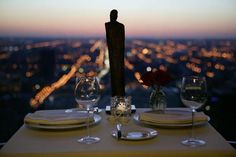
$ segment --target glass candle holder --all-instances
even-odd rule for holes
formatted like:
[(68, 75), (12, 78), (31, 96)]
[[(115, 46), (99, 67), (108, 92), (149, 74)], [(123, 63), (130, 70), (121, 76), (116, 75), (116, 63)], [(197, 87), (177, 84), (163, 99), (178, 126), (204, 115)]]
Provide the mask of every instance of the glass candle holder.
[(127, 97), (116, 96), (111, 98), (111, 114), (114, 118), (117, 124), (118, 123), (122, 124), (126, 124), (130, 121), (131, 113), (131, 97), (129, 97), (131, 96)]

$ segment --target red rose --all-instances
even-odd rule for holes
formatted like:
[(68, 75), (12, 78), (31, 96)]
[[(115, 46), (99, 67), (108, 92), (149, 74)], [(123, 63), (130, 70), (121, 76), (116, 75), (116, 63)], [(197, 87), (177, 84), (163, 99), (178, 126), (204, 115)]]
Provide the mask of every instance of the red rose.
[(169, 83), (171, 79), (170, 75), (166, 72), (162, 70), (158, 70), (153, 72), (152, 71), (145, 73), (141, 78), (143, 86), (144, 85), (148, 86), (152, 86), (156, 85), (159, 86), (163, 86)]

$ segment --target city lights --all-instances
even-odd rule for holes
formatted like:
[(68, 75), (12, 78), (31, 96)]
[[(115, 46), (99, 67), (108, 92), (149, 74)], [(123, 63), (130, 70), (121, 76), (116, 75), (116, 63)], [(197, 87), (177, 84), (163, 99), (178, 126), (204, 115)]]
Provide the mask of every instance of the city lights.
[[(30, 80), (37, 80), (32, 82), (31, 88), (33, 92), (36, 92), (30, 101), (30, 105), (35, 108), (42, 104), (51, 97), (55, 101), (48, 101), (52, 103), (58, 100), (52, 95), (55, 95), (55, 90), (60, 91), (61, 87), (74, 86), (73, 81), (71, 84), (70, 80), (75, 77), (80, 77), (84, 75), (97, 76), (101, 82), (102, 90), (110, 89), (108, 76), (106, 77), (109, 73), (109, 67), (108, 50), (104, 39), (92, 40), (85, 41), (77, 39), (69, 40), (56, 40), (50, 39), (52, 40), (35, 42), (31, 41), (20, 47), (17, 52), (13, 51), (4, 47), (0, 53), (0, 61), (3, 61), (12, 57), (12, 54), (24, 54), (26, 51), (28, 56), (21, 58), (25, 60), (25, 65), (15, 62), (9, 67), (4, 76), (8, 80), (20, 80), (21, 74), (17, 74), (22, 71), (23, 72), (23, 79)], [(159, 69), (169, 72), (170, 71), (177, 72), (172, 75), (180, 75), (183, 73), (187, 73), (193, 75), (200, 75), (205, 76), (210, 79), (216, 79), (226, 71), (233, 70), (233, 65), (235, 60), (234, 53), (235, 41), (222, 40), (216, 41), (216, 44), (211, 44), (207, 46), (201, 44), (194, 40), (185, 40), (181, 41), (175, 40), (154, 40), (150, 41), (142, 40), (130, 40), (126, 42), (126, 48), (124, 64), (129, 80), (126, 85), (133, 89), (138, 88), (141, 82), (140, 77), (146, 71), (153, 71)], [(55, 73), (51, 76), (55, 79), (49, 83), (45, 84), (40, 80), (48, 79), (44, 74), (48, 75), (52, 72), (48, 73), (45, 72), (49, 67), (42, 68), (44, 64), (48, 64), (41, 59), (45, 52), (46, 53), (50, 54), (51, 51), (43, 52), (46, 50), (55, 50), (55, 62), (52, 60), (55, 65)], [(21, 83), (17, 83), (15, 87), (8, 85), (0, 88), (3, 90), (14, 89), (18, 91), (22, 88)], [(13, 44), (7, 47), (17, 47)], [(216, 46), (219, 42), (221, 46)], [(108, 80), (104, 81), (104, 77)], [(131, 79), (135, 77), (135, 81)], [(226, 66), (228, 65), (232, 65), (231, 67)], [(16, 73), (9, 73), (13, 71)]]
[(53, 83), (49, 86), (44, 87), (41, 91), (37, 93), (35, 97), (30, 100), (30, 105), (33, 107), (37, 107), (44, 102), (45, 99), (55, 90), (66, 84), (71, 77), (73, 77), (76, 72), (78, 67), (85, 61), (90, 61), (91, 58), (88, 56), (81, 56), (77, 61), (75, 65), (72, 65), (71, 69), (68, 73), (64, 75), (55, 82)]

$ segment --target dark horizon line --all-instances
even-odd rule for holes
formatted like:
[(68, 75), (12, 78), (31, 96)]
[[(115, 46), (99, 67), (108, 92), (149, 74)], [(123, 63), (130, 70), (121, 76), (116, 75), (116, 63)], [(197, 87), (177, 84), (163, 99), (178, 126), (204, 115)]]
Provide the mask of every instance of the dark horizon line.
[[(1, 36), (0, 34), (0, 39), (18, 39), (16, 38), (21, 39), (99, 39), (105, 39), (105, 36), (72, 36), (39, 36), (41, 35), (37, 36)], [(184, 39), (189, 40), (187, 39), (198, 40), (236, 40), (236, 36), (228, 37), (183, 37), (185, 36), (179, 37), (160, 37), (142, 36), (127, 36), (126, 39), (153, 39), (160, 40), (177, 39)]]

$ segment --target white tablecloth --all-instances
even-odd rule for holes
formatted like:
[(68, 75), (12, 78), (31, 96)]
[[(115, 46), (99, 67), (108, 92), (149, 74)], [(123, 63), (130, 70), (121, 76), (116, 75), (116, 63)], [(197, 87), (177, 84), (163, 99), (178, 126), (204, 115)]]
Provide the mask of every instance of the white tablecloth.
[[(183, 128), (171, 128), (151, 127), (159, 132), (159, 135), (153, 139), (140, 141), (129, 141), (117, 140), (111, 136), (111, 132), (115, 127), (107, 121), (107, 116), (104, 112), (100, 113), (103, 119), (99, 124), (91, 127), (91, 134), (100, 137), (101, 141), (98, 143), (89, 145), (77, 143), (77, 139), (85, 135), (86, 135), (86, 128), (75, 129), (63, 131), (55, 131), (31, 129), (23, 125), (14, 135), (0, 151), (0, 156), (9, 157), (7, 156), (26, 157), (40, 157), (44, 156), (51, 157), (71, 157), (94, 156), (99, 157), (110, 156), (114, 157), (119, 156), (126, 157), (136, 156), (134, 157), (145, 156), (187, 156), (236, 156), (236, 152), (234, 148), (226, 142), (226, 140), (209, 124), (197, 127), (195, 127), (195, 135), (207, 141), (207, 144), (204, 146), (192, 148), (182, 145), (180, 141), (189, 136), (191, 127)], [(134, 127), (140, 125), (135, 122), (131, 121), (128, 127)], [(137, 112), (141, 112), (145, 109), (138, 109)]]

